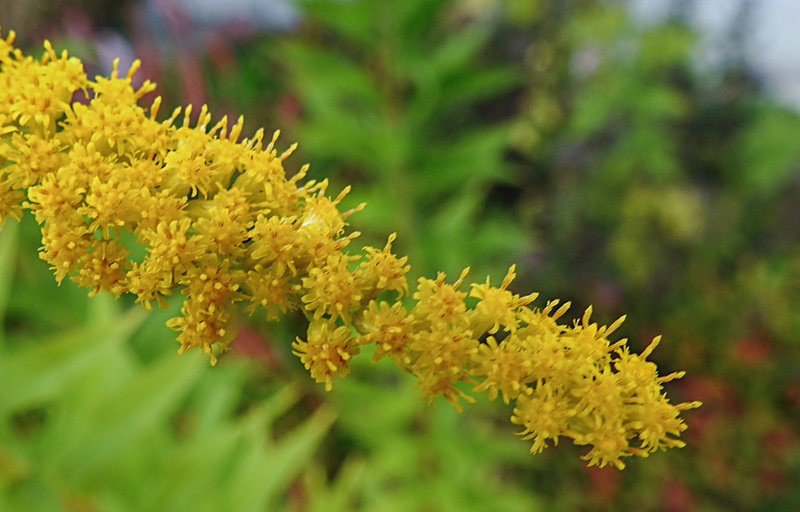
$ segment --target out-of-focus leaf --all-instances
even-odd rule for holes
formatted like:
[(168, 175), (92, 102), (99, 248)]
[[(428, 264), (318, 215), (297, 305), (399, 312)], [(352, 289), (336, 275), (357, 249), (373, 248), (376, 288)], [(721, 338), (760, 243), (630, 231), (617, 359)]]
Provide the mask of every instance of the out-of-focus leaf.
[(307, 470), (304, 476), (304, 482), (307, 490), (309, 503), (307, 509), (311, 512), (349, 512), (358, 509), (360, 484), (367, 468), (363, 459), (348, 458), (338, 472), (335, 481), (327, 485), (324, 468), (314, 465)]
[[(55, 454), (51, 461), (55, 470), (70, 477), (75, 482), (102, 482), (104, 478), (115, 473), (120, 453), (133, 443), (143, 443), (152, 427), (166, 423), (184, 398), (204, 367), (198, 357), (181, 357), (163, 358), (158, 364), (152, 365), (132, 379), (127, 379), (116, 385), (108, 385), (109, 378), (103, 379), (107, 386), (97, 398), (84, 400), (85, 408), (73, 411), (78, 420), (69, 422), (64, 432), (54, 435), (45, 446)], [(94, 450), (87, 452), (87, 446), (92, 446)]]
[(477, 26), (456, 32), (450, 33), (446, 39), (435, 48), (427, 48), (425, 53), (419, 54), (419, 61), (408, 62), (407, 75), (413, 78), (418, 74), (436, 77), (440, 80), (445, 79), (451, 75), (464, 73), (480, 48), (486, 43), (491, 33), (482, 27)]
[(354, 44), (358, 47), (369, 47), (376, 39), (377, 35), (375, 31), (373, 20), (377, 13), (375, 9), (377, 3), (366, 0), (356, 0), (348, 2), (343, 2), (328, 0), (303, 0), (299, 3), (305, 11), (312, 14), (317, 18), (325, 21), (326, 25), (338, 35), (346, 39), (349, 43)]
[(418, 150), (421, 156), (420, 163), (415, 170), (415, 185), (423, 205), (429, 206), (432, 199), (437, 202), (442, 195), (451, 195), (475, 185), (494, 181), (502, 182), (509, 178), (503, 174), (504, 165), (501, 159), (502, 148), (508, 139), (508, 132), (505, 126), (500, 125), (471, 132), (460, 132), (457, 139), (449, 143), (430, 148), (422, 148)]
[[(76, 286), (57, 286), (52, 272), (48, 267), (37, 255), (37, 249), (41, 244), (41, 230), (31, 215), (25, 215), (19, 223), (19, 238), (20, 256), (15, 260), (14, 276), (17, 283), (11, 288), (14, 299), (7, 304), (6, 316), (8, 329), (7, 337), (33, 339), (50, 338), (53, 332), (62, 332), (79, 326), (86, 314), (87, 298), (86, 291)], [(24, 282), (25, 286), (20, 286), (18, 282)]]
[(588, 5), (587, 8), (573, 11), (571, 16), (566, 19), (565, 35), (574, 47), (580, 47), (585, 44), (594, 44), (612, 41), (630, 29), (624, 8), (619, 5), (596, 5)]
[(624, 87), (621, 81), (613, 81), (603, 80), (600, 84), (584, 91), (575, 100), (574, 109), (569, 120), (572, 134), (577, 137), (587, 137), (605, 127), (622, 113), (619, 111), (620, 101), (624, 96)]
[(696, 41), (696, 36), (685, 27), (675, 24), (666, 24), (640, 33), (637, 64), (643, 72), (651, 72), (662, 73), (671, 67), (684, 61), (687, 55), (691, 53), (692, 48)]
[(655, 86), (651, 86), (642, 91), (643, 87), (637, 87), (638, 91), (628, 99), (629, 108), (635, 113), (637, 117), (646, 120), (652, 120), (663, 125), (667, 121), (680, 118), (685, 115), (686, 107), (686, 100), (680, 92), (672, 88)]
[[(15, 260), (17, 253), (19, 223), (8, 218), (0, 227), (0, 322), (4, 321), (6, 309), (8, 304), (11, 285), (14, 274)], [(0, 346), (4, 345), (4, 332), (0, 328)]]
[(315, 451), (323, 436), (330, 427), (335, 417), (335, 413), (330, 409), (323, 407), (313, 414), (305, 421), (277, 440), (274, 451), (265, 458), (256, 461), (268, 478), (268, 482), (263, 488), (263, 492), (268, 496), (277, 497), (279, 493), (285, 489), (291, 481), (305, 466)]
[(482, 69), (476, 73), (472, 72), (456, 75), (444, 83), (444, 93), (441, 99), (441, 105), (443, 109), (454, 109), (471, 103), (500, 95), (521, 83), (520, 72), (511, 66)]
[(740, 170), (737, 178), (743, 189), (750, 190), (761, 195), (773, 193), (785, 185), (790, 178), (797, 175), (800, 158), (800, 146), (795, 142), (796, 134), (800, 132), (800, 118), (795, 113), (779, 107), (764, 105), (757, 109), (759, 115), (755, 116), (752, 124), (741, 134), (737, 166)]
[[(430, 133), (440, 131), (438, 124), (447, 119), (440, 116), (446, 113), (451, 115), (461, 112), (462, 115), (470, 113), (469, 107), (471, 103), (494, 97), (510, 89), (522, 81), (519, 72), (511, 67), (495, 67), (473, 72), (468, 72), (449, 77), (445, 80), (437, 80), (437, 76), (425, 76), (420, 69), (416, 72), (423, 76), (418, 76), (415, 81), (416, 92), (411, 96), (408, 106), (408, 118), (413, 125), (422, 127), (426, 136)], [(431, 121), (439, 121), (432, 126), (428, 126)]]
[(89, 366), (97, 363), (98, 358), (102, 357), (102, 345), (109, 340), (125, 339), (140, 323), (144, 316), (142, 311), (136, 310), (113, 323), (91, 326), (87, 328), (65, 333), (58, 333), (52, 340), (48, 340), (5, 354), (0, 360), (0, 373), (3, 377), (4, 385), (0, 387), (0, 410), (4, 415), (21, 407), (28, 408), (38, 406), (58, 395), (66, 384), (76, 378)]

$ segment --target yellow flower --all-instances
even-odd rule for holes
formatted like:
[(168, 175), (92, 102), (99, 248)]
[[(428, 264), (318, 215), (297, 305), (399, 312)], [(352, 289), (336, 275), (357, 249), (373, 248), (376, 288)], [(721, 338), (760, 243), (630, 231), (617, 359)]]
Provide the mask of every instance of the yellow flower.
[[(645, 360), (659, 342), (658, 338), (641, 354), (631, 354), (624, 342), (608, 339), (624, 318), (607, 327), (590, 322), (591, 308), (573, 326), (558, 323), (570, 304), (547, 303), (543, 309), (529, 307), (537, 295), (518, 295), (509, 290), (516, 271), (512, 265), (498, 288), (487, 280), (461, 292), (468, 268), (450, 285), (442, 272), (434, 279), (420, 278), (412, 296), (408, 299), (407, 258), (392, 254), (393, 233), (382, 250), (365, 246), (363, 256), (350, 255), (346, 249), (358, 233), (348, 233), (346, 219), (365, 205), (342, 212), (338, 208), (350, 187), (334, 198), (326, 196), (328, 181), (303, 183), (307, 165), (288, 179), (283, 165), (296, 146), (279, 154), (275, 146), (279, 132), (264, 146), (264, 131), (240, 141), (243, 119), (229, 127), (225, 117), (215, 124), (204, 105), (192, 126), (189, 106), (178, 125), (179, 108), (165, 121), (156, 121), (160, 98), (147, 109), (136, 103), (155, 86), (148, 82), (135, 90), (130, 83), (138, 62), (122, 77), (115, 66), (109, 78), (88, 79), (79, 60), (56, 54), (48, 43), (40, 60), (29, 59), (13, 48), (13, 33), (0, 42), (0, 223), (29, 209), (42, 229), (41, 257), (49, 263), (59, 283), (67, 276), (93, 293), (133, 294), (142, 307), (167, 306), (166, 297), (178, 291), (184, 296), (181, 313), (166, 324), (178, 332), (179, 353), (198, 347), (215, 363), (234, 335), (231, 326), (240, 307), (246, 313), (264, 312), (269, 320), (296, 309), (310, 318), (306, 339), (297, 338), (291, 347), (315, 380), (331, 390), (334, 378), (348, 375), (351, 361), (363, 345), (375, 344), (374, 362), (388, 355), (400, 369), (415, 376), (423, 399), (434, 401), (439, 395), (461, 411), (461, 401), (475, 402), (470, 392), (513, 403), (512, 423), (522, 426), (521, 437), (532, 442), (532, 453), (563, 437), (591, 447), (585, 457), (592, 464), (622, 466), (624, 456), (646, 456), (657, 449), (683, 446), (678, 437), (686, 427), (679, 412), (699, 406), (694, 402), (671, 405), (661, 385), (683, 375), (679, 372), (659, 378), (655, 364)], [(134, 243), (146, 250), (145, 257), (134, 260), (126, 243)], [(86, 105), (71, 99), (82, 90), (90, 100)]]
[[(143, 108), (139, 107), (136, 103), (142, 96), (155, 89), (155, 85), (147, 81), (136, 91), (130, 85), (131, 78), (140, 65), (138, 61), (134, 62), (124, 79), (118, 79), (118, 61), (114, 60), (111, 78), (97, 77), (95, 81), (86, 85), (91, 88), (93, 96), (88, 105), (73, 103), (70, 108), (65, 110), (64, 124), (67, 132), (77, 141), (87, 144), (91, 142), (95, 150), (106, 156), (115, 155), (123, 160), (127, 160), (153, 154), (163, 143), (166, 128), (151, 117), (146, 116)], [(157, 113), (158, 107), (157, 103), (152, 110)]]
[(270, 267), (274, 275), (279, 277), (288, 272), (294, 277), (298, 272), (295, 261), (300, 259), (300, 254), (308, 254), (307, 240), (299, 234), (299, 225), (294, 217), (267, 216), (259, 215), (254, 224), (253, 228), (250, 232), (251, 240), (250, 252), (249, 256), (256, 262), (265, 267)]
[(467, 275), (469, 269), (465, 269), (453, 285), (445, 284), (445, 274), (440, 272), (435, 280), (424, 278), (419, 279), (417, 290), (412, 296), (417, 302), (411, 312), (419, 324), (424, 327), (437, 328), (457, 327), (465, 329), (469, 327), (469, 321), (466, 312), (466, 305), (464, 301), (467, 293), (458, 291), (459, 286)]
[(518, 397), (520, 393), (531, 394), (533, 390), (526, 385), (535, 380), (539, 374), (535, 372), (536, 366), (534, 362), (535, 355), (525, 352), (526, 347), (519, 338), (512, 334), (510, 338), (504, 339), (501, 345), (493, 336), (489, 336), (486, 341), (478, 347), (478, 352), (474, 357), (475, 368), (471, 370), (470, 374), (479, 379), (484, 379), (473, 389), (477, 394), (488, 390), (490, 402), (495, 400), (499, 392), (506, 404)]
[(75, 271), (76, 262), (84, 261), (85, 254), (89, 251), (90, 243), (87, 230), (82, 224), (54, 223), (44, 224), (42, 231), (43, 246), (40, 250), (40, 257), (49, 262), (58, 283)]
[(325, 315), (332, 320), (340, 318), (349, 323), (351, 312), (359, 308), (361, 304), (362, 295), (358, 289), (355, 276), (348, 268), (348, 264), (351, 258), (340, 253), (329, 254), (324, 265), (316, 266), (310, 269), (307, 276), (302, 279), (303, 288), (307, 293), (301, 297), (306, 309), (313, 312), (313, 318), (317, 320)]
[(506, 330), (512, 332), (516, 331), (518, 324), (517, 314), (519, 309), (535, 300), (538, 294), (533, 294), (521, 297), (506, 290), (515, 277), (515, 266), (512, 265), (499, 288), (490, 286), (488, 277), (484, 284), (472, 284), (470, 297), (478, 298), (480, 301), (475, 308), (469, 311), (470, 322), (473, 330), (477, 333), (484, 333), (495, 334), (501, 326)]
[(210, 200), (200, 200), (192, 202), (192, 210), (198, 212), (193, 224), (199, 244), (205, 247), (215, 247), (218, 254), (233, 259), (244, 257), (246, 250), (245, 243), (250, 237), (250, 230), (254, 224), (252, 208), (248, 200), (246, 191), (238, 188), (233, 188), (228, 190), (221, 190)]
[(404, 257), (399, 258), (391, 252), (391, 246), (397, 234), (391, 234), (383, 250), (378, 250), (372, 247), (364, 247), (366, 258), (359, 266), (358, 281), (358, 287), (366, 296), (375, 299), (381, 292), (389, 290), (398, 292), (398, 299), (408, 293), (408, 285), (405, 275), (410, 270), (410, 266), (406, 265), (408, 258)]
[(308, 331), (308, 340), (304, 341), (298, 338), (292, 346), (294, 354), (298, 356), (316, 382), (324, 383), (326, 390), (332, 389), (332, 376), (343, 377), (349, 373), (349, 360), (360, 351), (360, 347), (351, 341), (349, 329), (343, 326), (336, 327), (332, 322), (324, 320), (313, 320), (310, 325)]
[(243, 310), (251, 314), (259, 308), (265, 310), (269, 320), (275, 320), (288, 311), (299, 307), (298, 292), (302, 289), (301, 285), (291, 283), (291, 277), (276, 273), (271, 269), (267, 269), (263, 265), (257, 264), (248, 272), (247, 277), (243, 284), (243, 288), (247, 293), (247, 299), (252, 303)]
[(474, 399), (455, 386), (462, 381), (471, 382), (467, 372), (473, 357), (477, 352), (479, 341), (472, 337), (472, 332), (439, 325), (430, 330), (421, 330), (412, 337), (409, 348), (414, 354), (410, 370), (417, 378), (417, 388), (423, 392), (422, 398), (431, 402), (438, 396), (442, 396), (460, 412), (462, 408), (457, 401), (461, 398), (474, 403)]
[(569, 420), (575, 415), (575, 411), (571, 408), (568, 401), (563, 400), (558, 390), (548, 383), (544, 382), (533, 391), (522, 395), (517, 398), (511, 422), (515, 424), (521, 425), (525, 428), (520, 435), (525, 440), (533, 439), (533, 443), (530, 449), (531, 454), (541, 452), (547, 445), (547, 441), (551, 438), (556, 445), (559, 437), (566, 431)]
[(8, 47), (14, 39), (11, 33), (6, 41), (0, 44), (0, 63), (2, 70), (0, 77), (0, 113), (8, 115), (5, 123), (14, 122), (18, 130), (23, 128), (28, 132), (44, 138), (52, 137), (56, 132), (56, 121), (71, 109), (70, 101), (74, 92), (85, 88), (88, 82), (83, 70), (82, 64), (78, 59), (68, 58), (65, 51), (59, 58), (47, 41), (45, 45), (45, 53), (40, 61), (22, 57), (21, 53)]
[(407, 369), (411, 361), (410, 355), (406, 355), (409, 349), (411, 337), (415, 332), (413, 325), (414, 318), (409, 314), (400, 302), (396, 302), (390, 306), (385, 300), (378, 303), (373, 299), (366, 307), (359, 310), (354, 321), (354, 326), (362, 335), (356, 338), (359, 345), (374, 343), (376, 348), (371, 362), (377, 362), (387, 355), (392, 356), (400, 368)]
[(6, 182), (9, 187), (17, 189), (24, 189), (39, 183), (41, 179), (53, 173), (68, 162), (68, 157), (63, 151), (63, 146), (61, 141), (58, 137), (44, 138), (31, 134), (24, 135), (14, 131), (11, 135), (11, 144), (5, 145), (0, 145), (0, 155), (4, 160), (16, 162), (7, 166), (2, 171), (7, 174)]
[(230, 260), (223, 260), (220, 264), (215, 254), (207, 254), (195, 266), (189, 269), (181, 280), (185, 286), (182, 292), (186, 295), (181, 312), (182, 316), (169, 320), (168, 325), (179, 333), (177, 339), (181, 344), (180, 352), (199, 347), (211, 357), (212, 364), (216, 362), (215, 351), (224, 351), (234, 334), (230, 328), (233, 318), (233, 305), (242, 298), (239, 288), (245, 276), (241, 270), (232, 269)]
[(114, 240), (91, 240), (76, 262), (79, 270), (72, 280), (80, 285), (91, 289), (89, 295), (96, 295), (100, 290), (109, 292), (118, 297), (127, 290), (126, 281), (126, 272), (130, 265), (127, 258), (130, 253), (123, 245)]

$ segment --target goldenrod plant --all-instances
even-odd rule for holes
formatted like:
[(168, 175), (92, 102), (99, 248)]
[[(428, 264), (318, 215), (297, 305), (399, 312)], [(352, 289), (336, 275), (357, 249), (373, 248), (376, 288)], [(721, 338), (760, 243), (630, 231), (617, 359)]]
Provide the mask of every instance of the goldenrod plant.
[(239, 311), (278, 320), (288, 311), (302, 311), (308, 320), (307, 335), (294, 341), (292, 349), (315, 380), (331, 390), (335, 378), (347, 376), (351, 359), (366, 345), (375, 345), (373, 361), (389, 356), (400, 369), (413, 375), (424, 400), (442, 397), (459, 410), (478, 393), (513, 404), (512, 420), (535, 454), (563, 436), (591, 447), (584, 457), (592, 465), (624, 467), (623, 459), (631, 455), (646, 456), (658, 449), (684, 446), (678, 437), (686, 427), (679, 412), (699, 406), (697, 402), (671, 404), (661, 385), (684, 375), (681, 371), (662, 376), (647, 358), (660, 341), (658, 337), (640, 354), (631, 353), (625, 341), (609, 339), (625, 318), (603, 327), (591, 321), (591, 307), (573, 325), (557, 322), (570, 306), (552, 300), (539, 309), (531, 306), (537, 294), (519, 295), (509, 290), (516, 273), (512, 265), (499, 287), (487, 280), (466, 286), (467, 268), (452, 282), (441, 272), (435, 279), (421, 278), (409, 289), (407, 258), (392, 253), (393, 234), (382, 248), (365, 247), (362, 254), (348, 250), (359, 233), (346, 231), (346, 220), (364, 205), (340, 212), (339, 205), (349, 189), (328, 196), (328, 182), (303, 181), (307, 166), (289, 177), (283, 166), (295, 146), (280, 153), (276, 147), (278, 132), (266, 143), (263, 129), (240, 141), (243, 119), (231, 124), (224, 118), (214, 124), (205, 106), (191, 123), (191, 107), (176, 110), (165, 120), (158, 120), (159, 98), (148, 109), (137, 102), (156, 87), (149, 80), (136, 89), (131, 85), (137, 62), (121, 77), (116, 66), (109, 77), (87, 78), (80, 60), (56, 53), (48, 42), (40, 60), (27, 57), (13, 47), (13, 31), (0, 44), (0, 223), (19, 218), (28, 209), (42, 228), (41, 258), (50, 265), (58, 282), (68, 278), (95, 293), (132, 294), (145, 309), (166, 305), (166, 298), (179, 290), (184, 297), (181, 314), (166, 323), (176, 331), (181, 353), (196, 347), (208, 355), (213, 365), (235, 336), (231, 323)]

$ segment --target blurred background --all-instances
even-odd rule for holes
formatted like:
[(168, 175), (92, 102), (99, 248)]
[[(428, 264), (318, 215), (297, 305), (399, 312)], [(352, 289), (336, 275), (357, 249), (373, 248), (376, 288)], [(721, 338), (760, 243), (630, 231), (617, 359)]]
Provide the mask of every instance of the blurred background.
[(67, 282), (58, 288), (37, 253), (39, 234), (31, 218), (2, 227), (0, 242), (0, 510), (132, 511), (137, 510), (438, 511), (800, 511), (800, 56), (796, 4), (790, 1), (432, 0), (339, 0), (292, 2), (285, 0), (0, 0), (0, 27), (17, 32), (17, 47), (38, 56), (44, 38), (84, 60), (89, 75), (108, 73), (116, 56), (124, 69), (137, 57), (144, 63), (136, 79), (157, 81), (165, 112), (183, 104), (208, 104), (216, 117), (245, 115), (245, 135), (280, 128), (283, 147), (300, 142), (287, 170), (311, 163), (310, 178), (330, 178), (332, 192), (353, 185), (344, 208), (366, 201), (368, 208), (349, 219), (363, 244), (382, 246), (388, 233), (397, 232), (396, 252), (410, 255), (413, 278), (472, 267), (472, 280), (500, 282), (510, 264), (519, 264), (515, 291), (572, 301), (575, 318), (590, 304), (603, 324), (627, 314), (622, 334), (638, 352), (658, 333), (665, 338), (653, 357), (663, 374), (685, 368), (688, 377), (668, 385), (672, 401), (703, 400), (704, 407), (686, 413), (688, 447), (630, 461), (626, 470), (586, 468), (579, 449), (566, 442), (533, 457), (513, 434), (509, 407), (480, 400), (459, 416), (445, 402), (431, 408), (420, 402), (412, 380), (388, 364), (369, 365), (369, 353), (358, 358), (352, 374), (327, 393), (312, 383), (289, 349), (301, 322), (293, 317), (271, 325), (257, 315), (241, 318), (233, 352), (212, 369), (198, 353), (175, 357), (174, 334), (163, 325), (179, 308), (147, 314), (123, 300), (95, 297)]

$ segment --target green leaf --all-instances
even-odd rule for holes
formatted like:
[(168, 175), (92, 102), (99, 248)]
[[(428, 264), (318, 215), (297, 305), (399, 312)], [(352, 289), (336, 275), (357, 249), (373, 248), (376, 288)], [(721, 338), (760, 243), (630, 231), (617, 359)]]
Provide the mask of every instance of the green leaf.
[(0, 387), (0, 417), (20, 408), (29, 408), (38, 406), (58, 396), (68, 383), (75, 380), (88, 367), (96, 363), (103, 355), (103, 343), (114, 343), (126, 339), (139, 325), (145, 316), (138, 308), (114, 321), (58, 334), (51, 339), (28, 345), (16, 351), (5, 354), (0, 360), (0, 373), (3, 377), (4, 385)]
[(409, 62), (407, 71), (410, 76), (414, 76), (416, 71), (440, 81), (451, 75), (463, 73), (465, 69), (474, 68), (472, 64), (479, 49), (485, 45), (492, 33), (485, 28), (480, 26), (474, 26), (464, 30), (450, 33), (436, 48), (430, 49), (419, 55), (419, 61)]
[(349, 512), (356, 509), (363, 480), (367, 467), (364, 459), (348, 458), (337, 473), (336, 480), (329, 486), (325, 480), (325, 472), (323, 467), (316, 465), (309, 468), (305, 473), (304, 483), (307, 489), (309, 502), (308, 507), (309, 512)]
[(107, 475), (117, 473), (115, 461), (133, 445), (141, 447), (148, 434), (155, 426), (166, 425), (173, 414), (207, 365), (200, 354), (187, 355), (180, 357), (167, 357), (115, 385), (110, 385), (108, 378), (102, 379), (106, 386), (97, 392), (95, 396), (83, 401), (83, 410), (74, 411), (79, 418), (64, 416), (64, 423), (54, 426), (53, 436), (44, 443), (57, 454), (49, 461), (53, 470), (68, 477), (72, 482), (102, 482)]
[(367, 47), (375, 41), (377, 36), (374, 21), (377, 14), (375, 10), (376, 3), (368, 0), (359, 0), (348, 2), (344, 2), (328, 0), (303, 0), (298, 2), (305, 12), (325, 23), (326, 27), (333, 30), (336, 34), (358, 47)]
[(380, 103), (380, 95), (372, 79), (363, 67), (346, 56), (307, 44), (298, 42), (281, 45), (284, 63), (289, 66), (296, 92), (302, 95), (305, 108), (315, 115), (330, 115), (344, 111), (361, 115), (376, 114)]
[[(316, 411), (304, 422), (297, 426), (277, 440), (273, 446), (265, 445), (264, 450), (251, 449), (257, 441), (263, 438), (263, 430), (254, 425), (249, 431), (247, 447), (239, 469), (234, 475), (236, 484), (233, 488), (232, 499), (226, 500), (226, 510), (264, 510), (263, 504), (272, 502), (274, 506), (290, 484), (309, 463), (319, 444), (331, 426), (335, 417), (334, 413), (330, 408), (322, 407)], [(263, 497), (255, 503), (249, 503), (248, 493), (257, 488)]]
[[(17, 254), (19, 223), (11, 219), (7, 219), (0, 227), (0, 324), (4, 321), (12, 283), (14, 277), (15, 261)], [(0, 329), (0, 348), (5, 342), (5, 334), (3, 329)]]
[(742, 188), (763, 196), (770, 194), (784, 187), (788, 180), (796, 175), (798, 164), (800, 160), (800, 147), (795, 142), (795, 135), (800, 129), (800, 119), (797, 114), (781, 107), (762, 105), (757, 110), (759, 115), (755, 116), (751, 125), (741, 133), (737, 158), (738, 180)]

